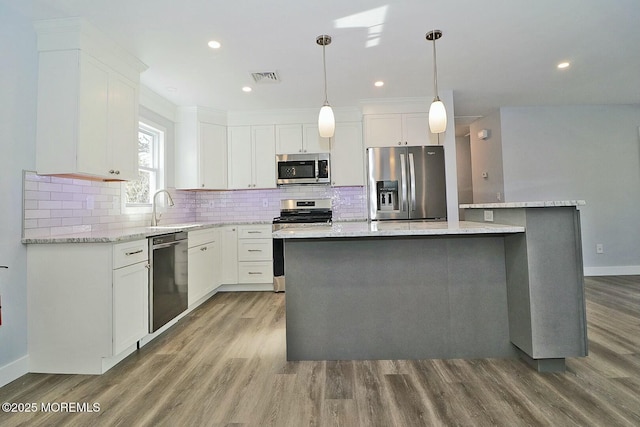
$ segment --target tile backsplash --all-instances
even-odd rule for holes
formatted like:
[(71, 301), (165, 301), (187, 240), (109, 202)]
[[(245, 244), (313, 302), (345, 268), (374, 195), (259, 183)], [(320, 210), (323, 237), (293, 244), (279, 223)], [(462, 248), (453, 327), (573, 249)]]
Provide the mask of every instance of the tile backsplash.
[[(105, 182), (37, 175), (32, 172), (25, 172), (23, 182), (23, 237), (31, 238), (94, 231), (130, 228), (148, 225), (151, 219), (151, 213), (128, 212), (122, 208), (122, 183)], [(221, 222), (270, 221), (279, 214), (280, 199), (332, 198), (334, 220), (346, 220), (363, 219), (367, 218), (365, 187), (292, 186), (274, 189), (209, 191), (185, 191), (168, 188), (176, 206), (159, 209), (162, 225), (189, 222)]]

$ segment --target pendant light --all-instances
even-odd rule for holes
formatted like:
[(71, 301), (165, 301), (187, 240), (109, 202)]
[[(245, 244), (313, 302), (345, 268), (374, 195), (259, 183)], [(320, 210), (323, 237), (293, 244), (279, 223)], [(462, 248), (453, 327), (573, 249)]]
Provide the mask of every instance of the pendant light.
[(446, 110), (444, 104), (440, 99), (438, 95), (437, 78), (436, 51), (436, 40), (442, 37), (442, 31), (438, 30), (433, 30), (426, 33), (426, 39), (433, 42), (433, 54), (434, 76), (434, 89), (435, 97), (429, 109), (429, 128), (432, 133), (442, 133), (446, 130), (447, 122)]
[(316, 38), (316, 43), (322, 46), (323, 50), (323, 59), (324, 81), (324, 92), (325, 98), (324, 103), (320, 111), (318, 119), (319, 136), (327, 138), (333, 137), (335, 129), (335, 120), (332, 108), (328, 103), (327, 90), (326, 64), (325, 55), (325, 47), (331, 43), (331, 37), (328, 35), (321, 35)]

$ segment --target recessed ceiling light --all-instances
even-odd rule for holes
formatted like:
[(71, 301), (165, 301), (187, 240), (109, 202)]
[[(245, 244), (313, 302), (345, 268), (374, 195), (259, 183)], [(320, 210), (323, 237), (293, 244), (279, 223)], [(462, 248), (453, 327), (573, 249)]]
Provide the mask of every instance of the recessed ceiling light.
[(557, 66), (558, 69), (565, 69), (569, 67), (570, 65), (570, 63), (565, 61), (566, 62), (560, 62)]
[(247, 92), (247, 93), (252, 91), (252, 88), (248, 86), (246, 86), (242, 88), (242, 91)]
[(221, 47), (221, 43), (215, 40), (212, 40), (208, 42), (208, 46), (213, 49), (218, 49)]
[(384, 86), (384, 82), (382, 81), (377, 81), (373, 84), (375, 85), (373, 86), (380, 87)]

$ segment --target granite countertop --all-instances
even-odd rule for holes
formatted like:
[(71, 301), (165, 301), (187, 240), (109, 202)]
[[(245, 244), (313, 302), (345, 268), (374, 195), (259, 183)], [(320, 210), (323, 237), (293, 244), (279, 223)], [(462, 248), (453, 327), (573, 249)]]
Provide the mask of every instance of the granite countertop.
[(586, 202), (583, 200), (562, 200), (560, 201), (540, 201), (518, 202), (487, 203), (471, 204), (461, 204), (458, 206), (462, 209), (482, 208), (487, 209), (512, 208), (526, 208), (549, 207), (572, 207), (585, 206)]
[(192, 223), (170, 224), (162, 225), (155, 227), (144, 227), (126, 228), (114, 230), (103, 230), (60, 235), (26, 238), (22, 238), (22, 243), (27, 244), (71, 243), (118, 243), (146, 238), (159, 235), (183, 231), (193, 231), (215, 227), (219, 227), (231, 225), (246, 225), (271, 224), (273, 221), (247, 221), (249, 222), (219, 223)]
[(274, 232), (272, 237), (285, 239), (323, 238), (358, 237), (418, 236), (457, 235), (523, 233), (526, 227), (506, 225), (481, 223), (465, 221), (454, 222), (438, 221), (361, 221), (359, 222), (336, 222), (332, 224), (312, 226), (289, 227)]

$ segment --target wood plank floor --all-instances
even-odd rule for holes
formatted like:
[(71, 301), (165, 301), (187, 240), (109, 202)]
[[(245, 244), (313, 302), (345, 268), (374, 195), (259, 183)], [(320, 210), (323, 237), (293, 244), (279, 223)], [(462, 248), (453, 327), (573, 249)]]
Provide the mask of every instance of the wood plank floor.
[(92, 413), (66, 413), (0, 414), (0, 426), (97, 426), (106, 425), (139, 426), (491, 426), (640, 426), (640, 276), (617, 276), (613, 277), (586, 278), (587, 311), (590, 352), (589, 357), (567, 360), (567, 372), (560, 374), (539, 374), (519, 360), (330, 361), (285, 362), (284, 295), (271, 293), (222, 293), (216, 295), (163, 335), (102, 376), (28, 374), (0, 389), (0, 402), (58, 403), (63, 402), (99, 403), (101, 411)]

